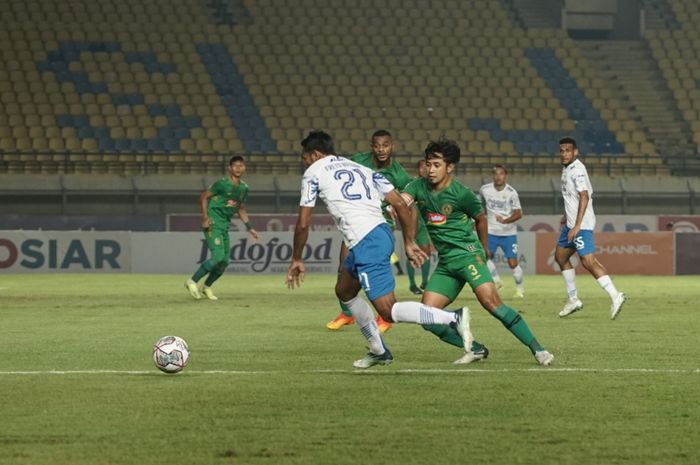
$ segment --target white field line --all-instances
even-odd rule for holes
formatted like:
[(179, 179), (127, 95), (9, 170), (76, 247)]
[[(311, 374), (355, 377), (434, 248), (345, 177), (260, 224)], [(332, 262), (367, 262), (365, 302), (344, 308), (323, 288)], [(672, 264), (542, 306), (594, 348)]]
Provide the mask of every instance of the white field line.
[[(700, 374), (700, 369), (665, 369), (643, 368), (570, 368), (542, 367), (532, 367), (534, 368), (492, 369), (463, 368), (459, 369), (388, 369), (354, 370), (333, 369), (305, 370), (294, 371), (288, 370), (256, 370), (252, 371), (238, 370), (186, 370), (179, 375), (265, 375), (288, 374), (343, 374), (366, 375), (427, 374), (444, 374), (448, 375), (478, 373), (496, 373), (500, 374), (517, 373), (628, 373), (651, 374)], [(0, 371), (0, 376), (47, 375), (152, 375), (161, 373), (155, 369), (151, 370), (57, 370), (35, 371)]]

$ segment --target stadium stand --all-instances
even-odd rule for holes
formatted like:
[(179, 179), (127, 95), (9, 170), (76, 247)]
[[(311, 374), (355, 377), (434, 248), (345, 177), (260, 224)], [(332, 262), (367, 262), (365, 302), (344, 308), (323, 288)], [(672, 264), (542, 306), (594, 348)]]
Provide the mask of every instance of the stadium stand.
[(468, 9), (455, 0), (434, 3), (391, 0), (378, 6), (371, 2), (265, 0), (260, 2), (183, 0), (174, 8), (170, 0), (74, 1), (68, 4), (12, 0), (1, 14), (9, 32), (0, 42), (7, 69), (0, 72), (2, 170), (7, 172), (194, 173), (220, 171), (225, 153), (258, 153), (250, 169), (282, 174), (299, 170), (293, 154), (303, 133), (312, 128), (324, 128), (334, 134), (343, 152), (365, 149), (372, 129), (387, 128), (395, 133), (404, 153), (417, 154), (428, 138), (444, 134), (459, 140), (476, 161), (552, 153), (560, 134), (579, 135), (584, 153), (641, 160), (623, 165), (654, 173), (665, 171), (652, 144), (581, 55), (575, 43), (562, 32), (528, 20), (529, 30), (514, 24), (506, 2), (475, 0)]

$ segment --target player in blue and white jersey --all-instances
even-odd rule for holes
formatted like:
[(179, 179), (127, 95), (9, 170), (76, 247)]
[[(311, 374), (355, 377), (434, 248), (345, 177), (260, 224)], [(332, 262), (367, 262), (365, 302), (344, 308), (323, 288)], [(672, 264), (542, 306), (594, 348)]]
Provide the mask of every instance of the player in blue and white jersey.
[(312, 131), (302, 142), (302, 158), (307, 168), (303, 177), (299, 212), (295, 229), (292, 262), (288, 268), (287, 285), (291, 290), (303, 282), (305, 271), (302, 255), (308, 236), (313, 209), (318, 198), (322, 199), (335, 221), (350, 252), (344, 261), (335, 289), (337, 297), (350, 309), (361, 332), (369, 344), (369, 352), (365, 358), (353, 362), (356, 368), (367, 368), (378, 364), (387, 365), (394, 359), (383, 342), (371, 308), (365, 300), (358, 296), (360, 289), (364, 289), (366, 296), (385, 321), (421, 324), (440, 324), (453, 326), (464, 340), (464, 347), (470, 348), (473, 339), (468, 325), (469, 319), (468, 309), (464, 308), (455, 312), (445, 311), (415, 302), (397, 302), (394, 294), (395, 282), (389, 258), (394, 248), (393, 235), (382, 214), (381, 206), (383, 199), (392, 206), (401, 224), (407, 257), (416, 266), (420, 266), (427, 256), (415, 242), (416, 219), (401, 196), (384, 176), (351, 160), (336, 155), (332, 138), (324, 131)]
[(498, 164), (493, 167), (493, 182), (484, 185), (479, 189), (486, 210), (488, 223), (488, 256), (487, 264), (496, 285), (500, 289), (503, 285), (499, 274), (492, 260), (499, 247), (503, 252), (512, 271), (516, 287), (515, 297), (524, 298), (523, 271), (518, 262), (518, 247), (516, 222), (522, 217), (522, 209), (517, 191), (507, 182), (508, 175), (505, 165)]
[(562, 218), (562, 227), (555, 253), (555, 259), (561, 269), (568, 295), (568, 301), (559, 313), (559, 317), (565, 317), (583, 308), (583, 302), (578, 298), (575, 280), (575, 270), (570, 261), (572, 254), (578, 253), (583, 267), (589, 271), (611, 298), (611, 319), (616, 319), (627, 297), (616, 289), (606, 269), (595, 257), (595, 245), (593, 232), (596, 220), (593, 208), (593, 189), (585, 166), (578, 158), (579, 153), (575, 139), (568, 137), (560, 139), (560, 159), (563, 166), (561, 181), (561, 188), (566, 213)]

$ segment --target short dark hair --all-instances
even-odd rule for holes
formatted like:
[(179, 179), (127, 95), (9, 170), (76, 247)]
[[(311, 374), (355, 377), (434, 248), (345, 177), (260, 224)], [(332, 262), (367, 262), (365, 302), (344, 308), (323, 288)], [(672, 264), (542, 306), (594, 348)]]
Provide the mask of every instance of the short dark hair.
[(494, 164), (492, 170), (494, 171), (497, 169), (502, 169), (506, 175), (507, 173), (508, 175), (508, 171), (505, 165), (503, 164)]
[(236, 162), (240, 162), (238, 161), (245, 163), (245, 160), (243, 156), (237, 155), (232, 157), (231, 157), (229, 161), (229, 166)]
[(311, 132), (300, 142), (304, 153), (308, 153), (315, 150), (320, 152), (325, 155), (335, 154), (334, 142), (332, 138), (327, 132), (316, 130)]
[(376, 131), (372, 134), (371, 139), (373, 139), (376, 137), (387, 137), (392, 138), (392, 137), (391, 133), (388, 130), (382, 129)]
[(568, 144), (573, 144), (571, 145), (575, 148), (577, 148), (577, 144), (575, 139), (573, 137), (567, 136), (562, 138), (559, 141), (559, 145)]
[(425, 150), (425, 159), (428, 160), (432, 158), (437, 158), (434, 154), (440, 153), (444, 161), (448, 164), (455, 164), (459, 162), (461, 153), (459, 147), (455, 141), (442, 137), (436, 141), (430, 141)]

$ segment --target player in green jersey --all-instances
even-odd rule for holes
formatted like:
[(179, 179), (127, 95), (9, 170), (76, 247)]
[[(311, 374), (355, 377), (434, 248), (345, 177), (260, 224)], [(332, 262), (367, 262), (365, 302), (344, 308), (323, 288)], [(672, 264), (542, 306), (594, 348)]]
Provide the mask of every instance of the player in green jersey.
[[(185, 287), (193, 298), (200, 300), (203, 296), (211, 300), (217, 300), (211, 289), (212, 284), (224, 273), (229, 262), (230, 254), (230, 245), (229, 228), (231, 219), (236, 212), (245, 225), (249, 233), (255, 240), (260, 239), (257, 231), (250, 225), (245, 203), (249, 189), (247, 184), (241, 179), (246, 169), (244, 158), (240, 156), (233, 156), (229, 162), (228, 175), (221, 178), (200, 194), (200, 205), (202, 216), (202, 228), (211, 256), (201, 264), (192, 277), (185, 282)], [(198, 282), (207, 275), (204, 285), (200, 288)]]
[[(412, 179), (402, 166), (392, 157), (394, 148), (393, 138), (390, 132), (386, 130), (377, 130), (371, 136), (371, 151), (358, 153), (351, 156), (351, 160), (376, 171), (384, 176), (400, 192)], [(354, 322), (349, 309), (340, 302), (341, 311), (335, 319), (325, 325), (327, 329), (336, 330)], [(393, 227), (395, 221), (388, 205), (385, 201), (381, 207), (388, 224)], [(392, 325), (378, 316), (377, 323), (382, 333), (390, 329)], [(341, 265), (348, 253), (347, 248), (342, 244), (340, 254)], [(426, 237), (425, 233), (418, 244), (425, 252), (426, 246), (423, 239)], [(410, 278), (415, 273), (411, 264), (407, 263)], [(421, 293), (412, 280), (417, 294)], [(429, 271), (430, 267), (429, 260), (425, 265)]]
[[(470, 285), (481, 305), (503, 324), (520, 342), (527, 346), (540, 364), (549, 365), (555, 358), (539, 344), (523, 318), (514, 310), (501, 301), (486, 263), (487, 236), (488, 232), (487, 219), (480, 200), (475, 193), (452, 177), (456, 164), (460, 158), (460, 149), (455, 142), (443, 138), (436, 142), (430, 142), (426, 148), (425, 153), (428, 176), (410, 183), (402, 193), (407, 203), (416, 205), (419, 213), (425, 220), (430, 237), (439, 255), (439, 262), (423, 294), (422, 303), (437, 308), (445, 308), (456, 299), (466, 283)], [(469, 347), (465, 347), (457, 334), (452, 332), (451, 328), (440, 325), (423, 325), (424, 329), (434, 333), (444, 341), (459, 347), (464, 347), (465, 355), (454, 362), (465, 364), (488, 357), (488, 350), (476, 341)]]

